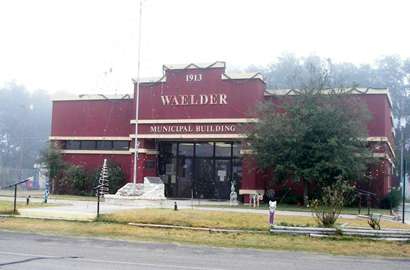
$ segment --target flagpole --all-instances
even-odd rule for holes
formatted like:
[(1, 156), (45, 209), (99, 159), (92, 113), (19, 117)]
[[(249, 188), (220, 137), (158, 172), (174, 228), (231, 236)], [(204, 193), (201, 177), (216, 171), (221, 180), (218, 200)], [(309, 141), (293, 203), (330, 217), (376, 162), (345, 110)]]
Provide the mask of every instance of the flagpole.
[(138, 171), (138, 150), (139, 146), (138, 139), (138, 129), (139, 107), (139, 97), (140, 83), (140, 79), (141, 47), (141, 34), (142, 26), (141, 28), (142, 20), (142, 0), (140, 0), (139, 3), (139, 14), (138, 37), (138, 45), (137, 68), (136, 88), (135, 95), (135, 131), (134, 148), (134, 152), (133, 175), (133, 193), (135, 196), (137, 178), (138, 174), (137, 169)]

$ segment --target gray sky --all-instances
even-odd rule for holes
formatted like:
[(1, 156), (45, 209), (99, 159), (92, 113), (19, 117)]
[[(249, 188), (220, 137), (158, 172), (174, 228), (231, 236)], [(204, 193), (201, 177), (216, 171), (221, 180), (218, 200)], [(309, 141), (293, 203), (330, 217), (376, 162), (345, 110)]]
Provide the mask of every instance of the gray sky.
[[(145, 0), (144, 4), (142, 29), (142, 77), (161, 76), (162, 64), (225, 61), (230, 68), (241, 68), (251, 65), (267, 65), (283, 52), (290, 52), (300, 56), (314, 54), (332, 58), (335, 62), (346, 61), (357, 63), (371, 62), (377, 57), (388, 54), (398, 54), (404, 57), (410, 57), (409, 19), (410, 1), (345, 0), (341, 1), (292, 0), (280, 1), (270, 0)], [(136, 75), (137, 61), (138, 0), (0, 0), (0, 84), (13, 80), (31, 89), (41, 88), (52, 92), (61, 91), (73, 93), (111, 93), (117, 90), (121, 93), (132, 91), (131, 77)], [(113, 73), (104, 75), (111, 67)]]

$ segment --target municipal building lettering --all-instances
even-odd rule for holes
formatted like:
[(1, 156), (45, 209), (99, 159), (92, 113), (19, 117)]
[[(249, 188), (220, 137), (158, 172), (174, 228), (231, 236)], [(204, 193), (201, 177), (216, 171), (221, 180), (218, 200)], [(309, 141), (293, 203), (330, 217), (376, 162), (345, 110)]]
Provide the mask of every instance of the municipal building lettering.
[(196, 95), (192, 94), (190, 95), (161, 95), (161, 101), (163, 106), (174, 106), (195, 105), (227, 105), (228, 103), (226, 94), (204, 94)]
[(232, 133), (236, 131), (235, 125), (230, 124), (226, 125), (220, 124), (213, 125), (207, 124), (191, 124), (187, 125), (154, 125), (150, 126), (150, 133), (165, 134), (170, 133), (172, 134), (187, 133)]

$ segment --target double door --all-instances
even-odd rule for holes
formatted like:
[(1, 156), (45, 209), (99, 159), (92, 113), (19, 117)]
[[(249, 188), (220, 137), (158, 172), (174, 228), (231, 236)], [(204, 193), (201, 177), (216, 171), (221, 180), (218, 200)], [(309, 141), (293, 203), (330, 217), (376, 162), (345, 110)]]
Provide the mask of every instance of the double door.
[(231, 160), (229, 159), (196, 158), (195, 161), (193, 184), (194, 197), (204, 199), (214, 199), (225, 200), (229, 199), (231, 178), (230, 167), (231, 169)]
[(231, 182), (234, 181), (237, 188), (241, 177), (236, 177), (235, 165), (241, 160), (232, 155), (234, 143), (216, 143), (212, 142), (200, 143), (172, 142), (161, 142), (159, 148), (160, 152), (158, 173), (164, 181), (166, 196), (170, 198), (190, 198), (228, 200), (230, 194)]

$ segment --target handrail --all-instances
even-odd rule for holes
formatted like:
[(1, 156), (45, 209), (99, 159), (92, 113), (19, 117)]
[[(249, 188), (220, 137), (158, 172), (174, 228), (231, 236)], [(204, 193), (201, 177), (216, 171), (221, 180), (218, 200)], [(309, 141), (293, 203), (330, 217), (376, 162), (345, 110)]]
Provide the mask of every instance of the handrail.
[(8, 185), (9, 186), (0, 187), (0, 189), (8, 188), (18, 185), (22, 184), (30, 180), (31, 179), (26, 179), (21, 181)]
[(30, 180), (30, 179), (27, 178), (27, 179), (19, 181), (13, 184), (9, 185), (5, 187), (2, 188), (7, 188), (15, 186), (14, 187), (14, 206), (13, 213), (16, 214), (17, 212), (17, 186), (26, 182)]
[(356, 187), (355, 191), (356, 193), (368, 195), (376, 196), (376, 194), (372, 192), (360, 189), (357, 189)]

